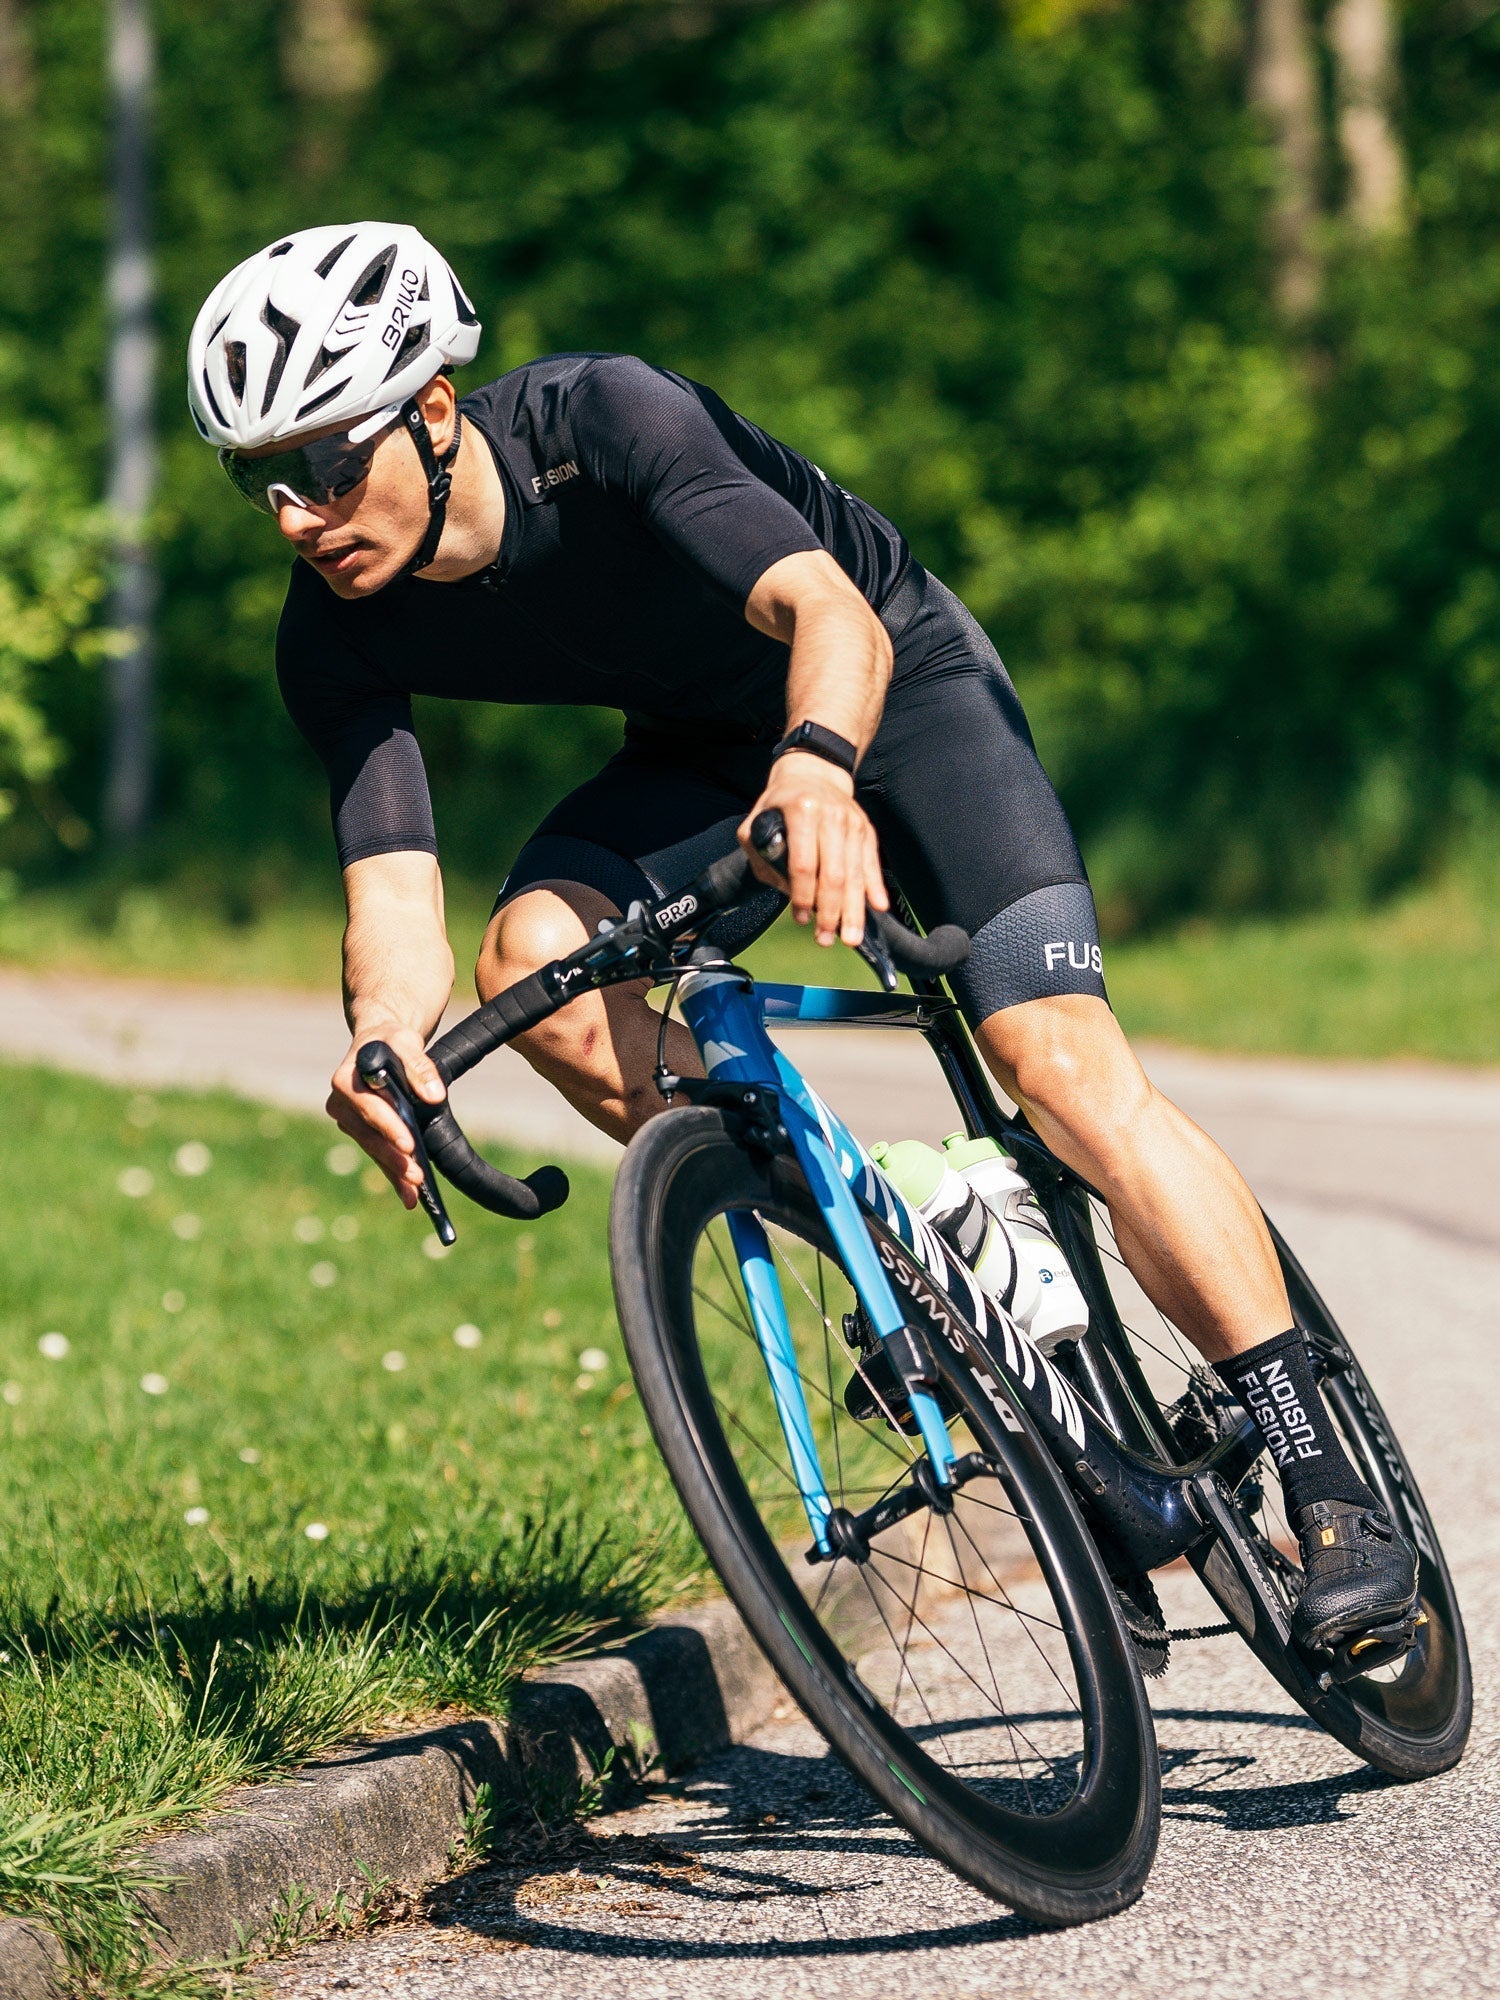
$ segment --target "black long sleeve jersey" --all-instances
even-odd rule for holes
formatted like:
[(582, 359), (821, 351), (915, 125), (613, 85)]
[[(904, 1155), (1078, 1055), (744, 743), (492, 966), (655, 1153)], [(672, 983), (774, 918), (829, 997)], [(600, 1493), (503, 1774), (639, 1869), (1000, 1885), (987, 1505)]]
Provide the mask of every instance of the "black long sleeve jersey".
[(437, 852), (428, 788), (412, 724), (411, 695), (529, 704), (596, 705), (669, 722), (712, 721), (767, 735), (783, 724), (788, 650), (747, 623), (743, 607), (758, 578), (777, 560), (800, 551), (827, 550), (876, 610), (886, 603), (909, 559), (906, 541), (886, 518), (698, 384), (629, 356), (582, 353), (548, 356), (513, 371), (462, 400), (463, 416), (491, 448), (505, 489), (507, 519), (496, 565), (481, 579), (440, 586), (405, 577), (364, 601), (341, 601), (306, 563), (295, 563), (277, 635), (277, 671), (287, 710), (328, 771), (340, 863), (403, 849)]

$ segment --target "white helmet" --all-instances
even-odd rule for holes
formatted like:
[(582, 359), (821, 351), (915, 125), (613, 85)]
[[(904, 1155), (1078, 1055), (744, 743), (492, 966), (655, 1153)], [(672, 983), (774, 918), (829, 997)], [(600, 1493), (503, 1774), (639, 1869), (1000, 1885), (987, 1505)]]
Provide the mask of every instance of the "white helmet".
[(472, 361), (482, 332), (472, 306), (444, 258), (410, 225), (366, 222), (310, 228), (282, 238), (238, 265), (216, 286), (197, 316), (189, 342), (189, 402), (201, 436), (221, 446), (254, 448), (347, 418), (357, 419), (405, 402), (446, 365)]

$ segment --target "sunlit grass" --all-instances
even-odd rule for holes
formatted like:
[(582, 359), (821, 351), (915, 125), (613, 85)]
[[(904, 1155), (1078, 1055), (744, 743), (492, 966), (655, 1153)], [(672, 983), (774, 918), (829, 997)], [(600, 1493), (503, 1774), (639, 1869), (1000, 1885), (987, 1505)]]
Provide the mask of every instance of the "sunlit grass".
[(7, 1909), (39, 1911), (97, 1963), (130, 1960), (119, 1851), (146, 1826), (212, 1802), (229, 1784), (289, 1767), (352, 1732), (454, 1706), (500, 1711), (525, 1667), (657, 1602), (698, 1568), (630, 1384), (613, 1312), (604, 1249), (607, 1177), (581, 1169), (568, 1207), (524, 1231), (459, 1205), (457, 1248), (434, 1260), (428, 1226), (403, 1212), (324, 1122), (283, 1118), (225, 1097), (138, 1096), (36, 1070), (2, 1069), (11, 1140), (3, 1161), (5, 1275), (0, 1317), (0, 1897)]

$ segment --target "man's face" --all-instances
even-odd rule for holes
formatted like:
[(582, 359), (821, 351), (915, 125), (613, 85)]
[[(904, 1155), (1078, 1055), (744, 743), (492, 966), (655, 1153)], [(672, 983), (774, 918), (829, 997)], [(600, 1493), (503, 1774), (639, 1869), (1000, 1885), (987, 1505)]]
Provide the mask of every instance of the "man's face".
[[(281, 489), (274, 490), (281, 503), (275, 517), (280, 533), (341, 599), (357, 599), (375, 593), (397, 577), (417, 547), (428, 520), (427, 480), (413, 443), (399, 423), (377, 444), (367, 477), (347, 493), (327, 502), (292, 502)], [(436, 400), (450, 407), (424, 410), (439, 454), (451, 439), (451, 394)], [(348, 429), (347, 424), (331, 426), (245, 454), (246, 460), (267, 456)]]

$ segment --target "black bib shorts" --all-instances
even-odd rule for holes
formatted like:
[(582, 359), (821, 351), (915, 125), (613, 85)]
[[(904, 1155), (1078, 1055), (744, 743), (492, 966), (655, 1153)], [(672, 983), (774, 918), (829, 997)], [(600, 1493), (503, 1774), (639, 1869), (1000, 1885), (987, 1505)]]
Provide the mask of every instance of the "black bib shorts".
[[(881, 615), (894, 640), (895, 668), (881, 727), (857, 774), (857, 794), (876, 830), (886, 871), (925, 929), (956, 922), (972, 937), (971, 956), (950, 981), (971, 1026), (1008, 1007), (1055, 994), (1106, 996), (1095, 907), (1077, 842), (1039, 758), (1015, 688), (984, 630), (952, 592), (914, 563)], [(500, 892), (496, 909), (543, 882), (572, 882), (594, 888), (623, 911), (633, 899), (675, 891), (735, 846), (737, 828), (765, 785), (778, 729), (628, 716), (622, 750), (549, 813), (522, 849)], [(738, 952), (766, 930), (786, 904), (767, 889), (714, 927), (715, 942)]]

